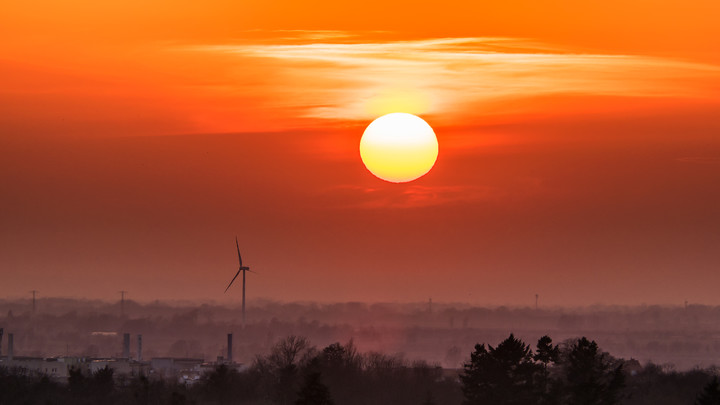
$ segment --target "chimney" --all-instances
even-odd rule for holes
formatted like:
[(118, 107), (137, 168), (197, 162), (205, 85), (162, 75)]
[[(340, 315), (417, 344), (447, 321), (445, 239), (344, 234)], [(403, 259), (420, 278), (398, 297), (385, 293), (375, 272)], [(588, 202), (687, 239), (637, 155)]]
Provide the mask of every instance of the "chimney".
[(137, 355), (137, 361), (142, 361), (142, 335), (140, 334), (138, 334), (137, 339), (138, 344)]
[(227, 334), (227, 362), (231, 365), (233, 361), (232, 344), (232, 333)]
[(123, 336), (123, 347), (122, 358), (128, 358), (129, 360), (130, 354), (130, 334), (128, 333), (124, 333)]
[(13, 361), (14, 351), (13, 345), (14, 335), (13, 333), (9, 333), (8, 336), (8, 354), (7, 358), (8, 362), (12, 362)]

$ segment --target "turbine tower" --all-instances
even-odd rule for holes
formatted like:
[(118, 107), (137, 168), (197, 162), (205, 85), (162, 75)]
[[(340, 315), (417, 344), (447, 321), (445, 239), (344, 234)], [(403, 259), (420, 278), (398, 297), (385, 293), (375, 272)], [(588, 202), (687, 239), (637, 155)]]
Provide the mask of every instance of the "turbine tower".
[(226, 293), (241, 271), (243, 274), (243, 279), (242, 277), (243, 282), (242, 295), (242, 326), (244, 329), (246, 320), (245, 309), (245, 302), (246, 280), (246, 272), (251, 271), (249, 267), (243, 266), (239, 248), (238, 240), (236, 236), (236, 246), (238, 255), (239, 263), (239, 268), (236, 274), (230, 282), (225, 291)]

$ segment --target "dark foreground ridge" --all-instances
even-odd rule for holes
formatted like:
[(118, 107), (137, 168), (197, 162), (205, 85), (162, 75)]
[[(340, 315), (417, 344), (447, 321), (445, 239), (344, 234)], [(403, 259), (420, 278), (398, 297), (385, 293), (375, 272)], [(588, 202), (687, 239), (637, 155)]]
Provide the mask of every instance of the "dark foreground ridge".
[(529, 405), (534, 404), (578, 405), (583, 404), (611, 405), (719, 404), (720, 390), (715, 369), (678, 372), (652, 364), (643, 367), (635, 360), (623, 360), (601, 351), (596, 342), (583, 337), (555, 345), (549, 336), (541, 336), (534, 349), (512, 334), (496, 346), (478, 343), (461, 369), (447, 369), (421, 361), (409, 361), (401, 355), (389, 355), (377, 352), (360, 353), (351, 341), (345, 344), (335, 343), (318, 350), (307, 338), (293, 335), (279, 340), (267, 355), (258, 355), (249, 366), (241, 370), (233, 364), (218, 364), (202, 373), (197, 380), (171, 378), (154, 372), (118, 372), (110, 363), (93, 371), (79, 364), (68, 369), (68, 378), (61, 383), (44, 372), (17, 366), (0, 366), (0, 404), (276, 404), (280, 405), (385, 404)]

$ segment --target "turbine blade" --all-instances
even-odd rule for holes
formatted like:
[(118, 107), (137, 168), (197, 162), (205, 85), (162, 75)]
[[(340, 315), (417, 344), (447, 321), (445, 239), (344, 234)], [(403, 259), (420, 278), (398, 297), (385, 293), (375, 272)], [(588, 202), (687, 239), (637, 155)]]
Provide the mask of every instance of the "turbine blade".
[(229, 284), (226, 289), (225, 292), (227, 292), (227, 291), (230, 287), (239, 274), (240, 274), (241, 270), (238, 270), (238, 271)]
[(258, 273), (249, 269), (246, 269), (246, 271), (256, 274), (258, 274)]
[(236, 245), (239, 261), (239, 266), (242, 267), (242, 261), (240, 253), (238, 241), (237, 236), (236, 237)]

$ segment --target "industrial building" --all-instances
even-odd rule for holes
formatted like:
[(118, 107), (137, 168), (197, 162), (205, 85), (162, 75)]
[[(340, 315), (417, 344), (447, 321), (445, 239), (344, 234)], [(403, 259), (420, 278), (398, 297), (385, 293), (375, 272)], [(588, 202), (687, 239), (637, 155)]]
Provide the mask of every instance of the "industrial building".
[[(10, 332), (7, 336), (7, 348), (4, 356), (0, 356), (0, 366), (13, 370), (18, 373), (40, 373), (60, 382), (66, 382), (70, 375), (70, 370), (77, 369), (87, 375), (91, 375), (106, 367), (113, 370), (116, 377), (144, 375), (151, 378), (176, 379), (182, 383), (191, 384), (199, 380), (206, 373), (213, 370), (220, 364), (224, 364), (241, 371), (245, 369), (244, 364), (232, 362), (232, 334), (228, 334), (227, 358), (218, 357), (216, 362), (207, 362), (201, 358), (154, 357), (148, 361), (142, 360), (142, 335), (137, 335), (137, 358), (130, 358), (130, 333), (123, 334), (122, 347), (122, 357), (97, 358), (68, 356), (50, 357), (46, 358), (40, 357), (15, 356), (14, 335)], [(0, 353), (3, 353), (2, 348), (2, 329), (0, 329)]]

